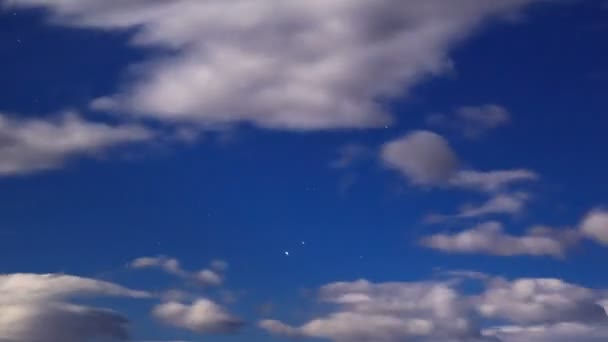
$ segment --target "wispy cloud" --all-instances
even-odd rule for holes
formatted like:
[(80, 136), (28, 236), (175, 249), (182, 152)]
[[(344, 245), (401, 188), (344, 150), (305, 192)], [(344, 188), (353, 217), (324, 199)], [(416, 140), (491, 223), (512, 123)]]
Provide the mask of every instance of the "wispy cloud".
[(458, 131), (465, 137), (471, 139), (476, 139), (499, 127), (506, 125), (511, 121), (511, 115), (507, 109), (499, 105), (493, 104), (478, 106), (466, 106), (456, 109), (454, 113), (450, 114), (435, 113), (427, 116), (427, 124), (440, 128), (445, 128)]
[(151, 141), (156, 134), (142, 126), (133, 124), (111, 125), (99, 122), (87, 121), (72, 112), (52, 119), (28, 119), (9, 116), (0, 113), (0, 176), (7, 176), (31, 173), (60, 167), (69, 160), (78, 157), (95, 155), (112, 148), (132, 143)]

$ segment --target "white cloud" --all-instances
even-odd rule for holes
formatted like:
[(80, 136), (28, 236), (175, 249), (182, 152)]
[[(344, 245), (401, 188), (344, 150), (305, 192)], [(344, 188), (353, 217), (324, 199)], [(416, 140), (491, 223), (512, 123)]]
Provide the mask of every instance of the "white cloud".
[(583, 234), (590, 239), (594, 240), (604, 245), (608, 245), (608, 211), (600, 210), (593, 210), (585, 216), (583, 220), (580, 225), (580, 229)]
[(512, 184), (524, 182), (531, 182), (539, 179), (538, 175), (532, 171), (524, 169), (513, 169), (511, 170), (481, 171), (471, 170), (462, 170), (455, 174), (449, 181), (452, 186), (456, 187), (493, 192), (501, 190)]
[(491, 328), (484, 331), (485, 334), (498, 337), (502, 342), (570, 342), (574, 341), (579, 342), (603, 342), (608, 340), (608, 326), (605, 324), (587, 324), (575, 322), (576, 323), (564, 323), (540, 325), (523, 327), (521, 326), (507, 326)]
[(451, 176), (456, 172), (459, 163), (457, 157), (445, 139), (439, 135), (428, 131), (414, 131), (398, 139), (386, 143), (382, 148), (381, 157), (386, 167), (399, 171), (414, 184), (423, 185), (437, 185), (446, 183)]
[(436, 223), (450, 219), (467, 218), (475, 218), (501, 214), (512, 215), (516, 215), (522, 212), (524, 209), (529, 197), (526, 193), (520, 192), (515, 193), (509, 193), (497, 194), (484, 203), (476, 206), (472, 205), (468, 205), (462, 208), (457, 214), (451, 215), (439, 215), (435, 214), (431, 215), (427, 218), (427, 222)]
[(523, 169), (482, 171), (467, 169), (461, 169), (459, 159), (445, 138), (433, 132), (421, 130), (411, 132), (401, 137), (386, 143), (382, 146), (380, 157), (386, 167), (398, 171), (413, 184), (423, 186), (436, 186), (462, 188), (486, 192), (495, 192), (503, 190), (515, 184), (537, 180), (539, 176), (532, 171)]
[(236, 331), (243, 326), (243, 321), (225, 311), (225, 309), (213, 302), (207, 299), (199, 298), (189, 305), (173, 301), (160, 304), (155, 307), (153, 311), (154, 317), (167, 324), (177, 327), (184, 328), (199, 333), (224, 333)]
[(427, 123), (434, 126), (450, 128), (461, 132), (466, 137), (472, 139), (477, 138), (491, 130), (510, 123), (510, 114), (507, 109), (501, 106), (493, 104), (479, 106), (466, 106), (457, 109), (453, 115), (437, 114), (430, 115), (427, 119)]
[(95, 338), (110, 338), (120, 340), (126, 340), (128, 336), (126, 319), (114, 311), (67, 303), (66, 301), (72, 298), (106, 296), (115, 296), (135, 298), (145, 298), (149, 296), (146, 292), (131, 290), (112, 283), (66, 275), (10, 274), (0, 275), (0, 341), (35, 342), (39, 341), (52, 342), (75, 342), (88, 341)]
[(424, 238), (420, 241), (424, 246), (450, 253), (477, 253), (502, 256), (529, 255), (534, 256), (550, 256), (558, 258), (565, 256), (567, 249), (578, 241), (578, 234), (572, 230), (565, 230), (561, 231), (542, 227), (531, 228), (525, 235), (520, 236), (510, 235), (504, 232), (502, 224), (494, 221), (488, 221), (468, 230), (453, 234), (436, 234)]
[(181, 268), (179, 260), (162, 255), (158, 256), (152, 257), (141, 257), (134, 260), (128, 265), (132, 268), (138, 269), (149, 268), (158, 268), (170, 274), (186, 279), (190, 279), (203, 286), (219, 286), (223, 283), (224, 277), (223, 273), (228, 267), (228, 263), (222, 260), (215, 260), (211, 262), (210, 269), (203, 269), (197, 272), (190, 272)]
[(473, 321), (466, 303), (456, 291), (445, 284), (435, 282), (383, 283), (376, 284), (363, 280), (358, 281), (329, 284), (321, 288), (320, 296), (323, 301), (337, 305), (336, 310), (325, 316), (314, 319), (299, 327), (293, 327), (276, 320), (268, 320), (260, 322), (261, 327), (272, 333), (294, 337), (305, 337), (324, 338), (339, 342), (380, 341), (388, 342), (409, 340), (420, 341), (465, 341), (482, 340), (479, 331)]
[(208, 269), (204, 269), (196, 273), (195, 277), (198, 282), (203, 285), (210, 286), (217, 286), (221, 285), (223, 281), (223, 277), (219, 274), (214, 271)]
[(323, 286), (320, 291), (320, 300), (333, 305), (326, 313), (299, 326), (292, 326), (277, 320), (262, 320), (258, 326), (271, 333), (293, 338), (309, 337), (326, 339), (337, 342), (348, 341), (358, 342), (369, 341), (394, 342), (405, 341), (428, 342), (472, 342), (477, 341), (528, 342), (571, 341), (594, 342), (602, 341), (608, 331), (606, 312), (597, 303), (602, 297), (603, 291), (586, 288), (557, 279), (529, 278), (508, 280), (474, 272), (456, 272), (457, 279), (463, 276), (480, 281), (482, 287), (474, 294), (459, 288), (460, 281), (445, 281), (372, 283), (364, 280), (334, 283)]
[(207, 1), (191, 0), (169, 1), (45, 0), (14, 0), (2, 3), (6, 6), (30, 8), (43, 7), (48, 9), (53, 23), (69, 26), (107, 30), (136, 30), (131, 43), (136, 46), (166, 48), (168, 53), (137, 66), (135, 75), (117, 94), (97, 99), (92, 105), (97, 108), (112, 109), (174, 122), (192, 122), (209, 125), (244, 122), (262, 127), (299, 130), (372, 127), (386, 125), (392, 118), (379, 107), (377, 100), (407, 94), (411, 87), (428, 77), (438, 75), (451, 68), (448, 52), (457, 43), (465, 39), (490, 19), (511, 14), (538, 0), (455, 0), (447, 2), (440, 0), (321, 0), (299, 1), (268, 0), (248, 1)]
[(157, 268), (161, 269), (167, 273), (179, 276), (186, 276), (187, 272), (182, 269), (180, 265), (179, 260), (165, 256), (161, 256), (151, 257), (141, 257), (134, 260), (130, 263), (130, 267), (135, 269), (152, 268)]
[(152, 132), (139, 125), (110, 125), (103, 123), (86, 121), (73, 114), (69, 114), (53, 119), (29, 119), (10, 117), (0, 113), (0, 176), (16, 175), (57, 168), (61, 166), (68, 160), (75, 157), (95, 154), (120, 145), (151, 140), (155, 136)]
[(464, 208), (457, 216), (463, 218), (468, 218), (484, 216), (491, 214), (509, 214), (513, 215), (522, 212), (528, 199), (528, 195), (520, 192), (519, 193), (505, 194), (498, 194), (491, 198), (487, 202), (475, 207)]
[(575, 322), (588, 323), (608, 321), (604, 309), (597, 303), (601, 298), (596, 291), (576, 285), (570, 284), (558, 279), (519, 279), (511, 282), (500, 279), (489, 282), (488, 289), (479, 297), (478, 310), (484, 317), (506, 319), (519, 325), (552, 324), (563, 322)]

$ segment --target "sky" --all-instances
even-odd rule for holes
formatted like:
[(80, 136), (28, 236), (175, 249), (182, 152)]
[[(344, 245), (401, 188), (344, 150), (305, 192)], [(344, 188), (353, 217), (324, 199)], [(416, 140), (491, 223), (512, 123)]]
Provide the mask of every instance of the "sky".
[(0, 0), (0, 262), (0, 342), (234, 341), (425, 342), (596, 342), (608, 340), (608, 280), (601, 264), (608, 256), (608, 133), (608, 2), (597, 0), (247, 0)]

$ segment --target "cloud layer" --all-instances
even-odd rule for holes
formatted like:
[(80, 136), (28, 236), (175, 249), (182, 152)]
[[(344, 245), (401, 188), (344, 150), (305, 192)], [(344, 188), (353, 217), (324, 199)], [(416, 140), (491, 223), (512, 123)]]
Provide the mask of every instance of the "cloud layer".
[[(582, 342), (599, 341), (598, 336), (606, 337), (607, 312), (597, 303), (602, 300), (603, 291), (594, 290), (568, 283), (558, 279), (541, 279), (527, 278), (510, 281), (502, 278), (483, 276), (482, 288), (478, 294), (466, 294), (457, 288), (457, 282), (446, 281), (373, 283), (363, 280), (352, 282), (331, 283), (322, 287), (319, 292), (320, 299), (334, 307), (328, 313), (315, 318), (300, 326), (292, 326), (276, 320), (265, 320), (260, 322), (260, 326), (271, 333), (291, 337), (307, 337), (324, 338), (334, 341), (379, 341), (386, 342), (409, 341), (425, 342), (446, 341), (460, 342), (491, 341), (518, 342), (535, 335), (538, 341), (550, 341), (556, 330), (572, 327), (569, 336), (575, 336)], [(546, 331), (538, 330), (539, 325), (546, 327)], [(505, 325), (494, 325), (501, 321)]]
[(99, 98), (92, 103), (94, 108), (148, 116), (171, 122), (185, 122), (206, 125), (249, 123), (260, 127), (299, 130), (376, 127), (389, 123), (393, 119), (378, 106), (378, 100), (405, 94), (416, 84), (427, 77), (441, 74), (452, 67), (448, 55), (451, 47), (473, 33), (488, 20), (522, 10), (536, 0), (455, 0), (448, 3), (441, 0), (336, 0), (286, 1), (278, 0), (241, 1), (210, 1), (188, 0), (175, 1), (37, 0), (15, 0), (2, 3), (12, 8), (48, 8), (53, 23), (69, 26), (105, 30), (136, 30), (131, 42), (134, 46), (159, 47), (168, 52), (162, 56), (136, 66), (131, 78), (117, 93)]

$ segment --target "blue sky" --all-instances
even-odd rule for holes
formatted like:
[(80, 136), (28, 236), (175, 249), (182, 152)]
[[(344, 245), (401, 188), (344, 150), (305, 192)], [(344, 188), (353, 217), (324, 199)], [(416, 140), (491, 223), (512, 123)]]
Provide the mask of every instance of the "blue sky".
[(342, 342), (453, 341), (573, 341), (594, 342), (608, 340), (608, 282), (599, 264), (608, 254), (607, 161), (608, 91), (608, 3), (602, 1), (466, 0), (293, 1), (204, 1), (0, 0), (0, 72), (4, 84), (0, 97), (0, 298), (0, 336), (2, 342), (131, 340), (136, 341), (288, 341), (294, 338)]

